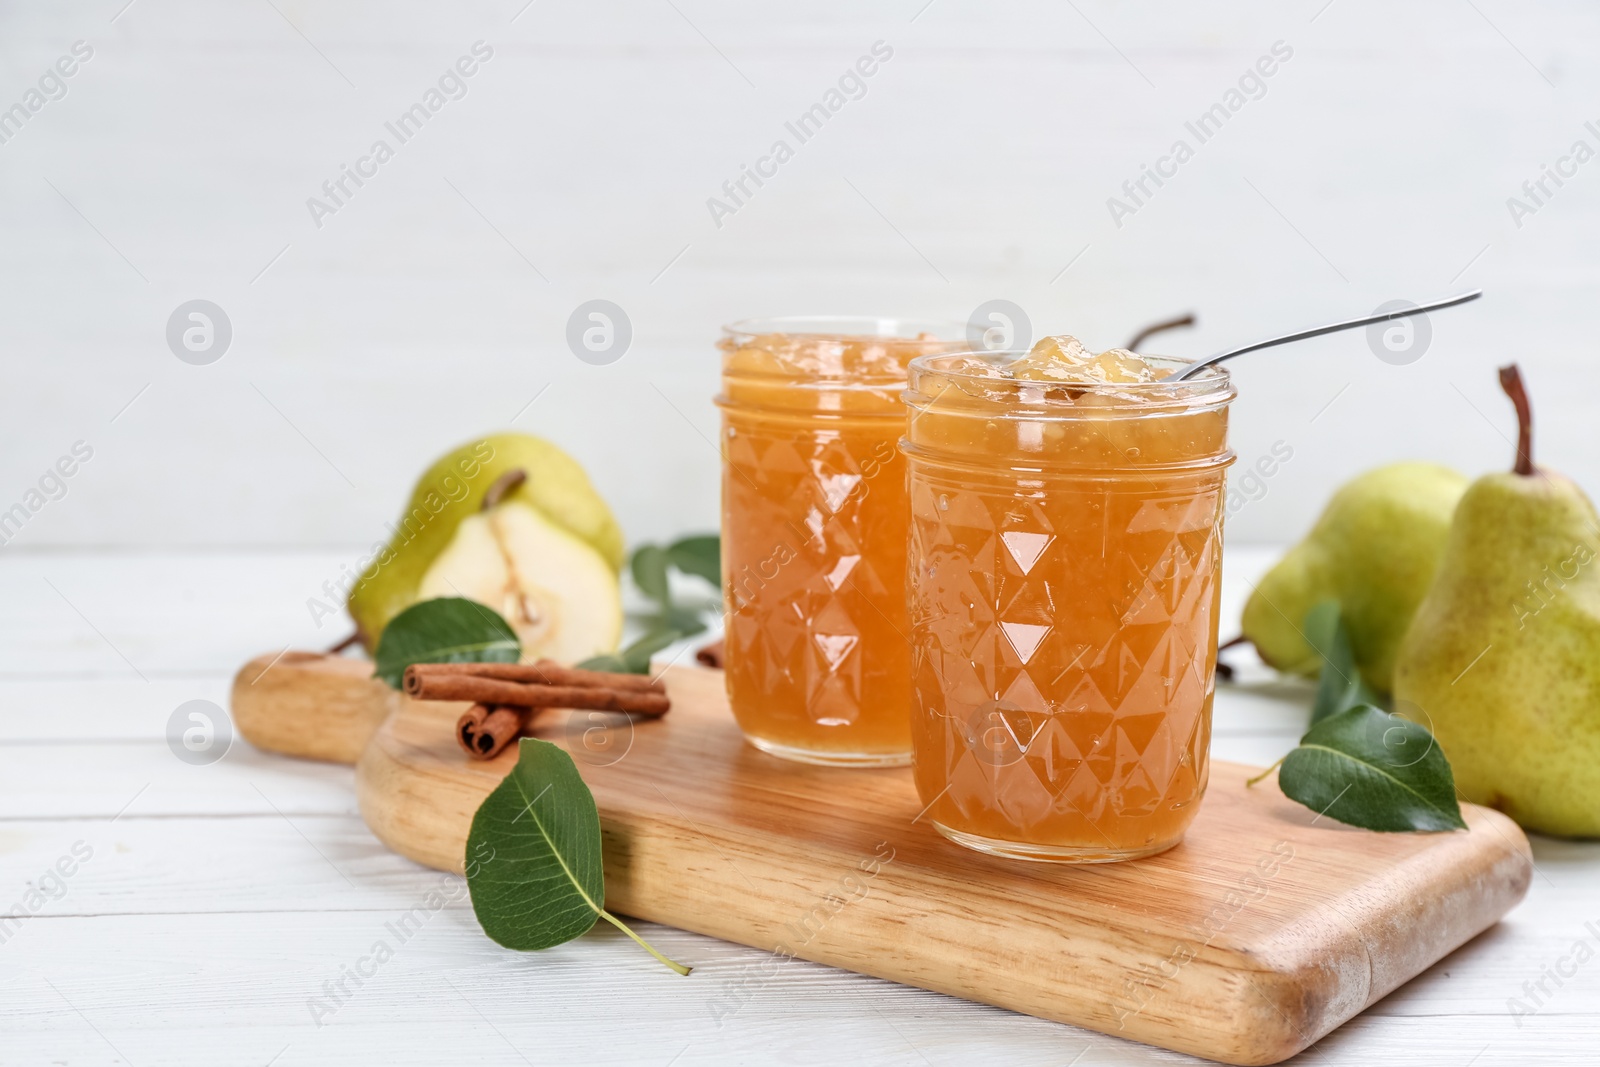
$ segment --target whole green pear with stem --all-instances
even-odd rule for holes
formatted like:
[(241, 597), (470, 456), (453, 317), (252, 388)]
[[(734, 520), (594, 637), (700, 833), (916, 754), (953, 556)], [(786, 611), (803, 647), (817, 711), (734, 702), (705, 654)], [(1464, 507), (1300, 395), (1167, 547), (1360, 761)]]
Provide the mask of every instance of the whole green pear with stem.
[(1344, 485), (1332, 497), (1310, 532), (1263, 577), (1248, 599), (1242, 615), (1242, 632), (1268, 664), (1284, 672), (1316, 675), (1323, 656), (1308, 643), (1302, 624), (1311, 608), (1326, 600), (1338, 601), (1356, 662), (1367, 685), (1385, 694), (1391, 689), (1394, 658), (1414, 612), (1432, 582), (1457, 502), (1468, 480), (1450, 468), (1427, 462), (1401, 462), (1365, 472)]
[(1562, 836), (1600, 836), (1600, 548), (1600, 517), (1580, 487), (1556, 472), (1534, 466), (1531, 456), (1531, 410), (1518, 369), (1514, 365), (1500, 369), (1501, 384), (1515, 405), (1520, 428), (1516, 462), (1511, 472), (1488, 474), (1471, 484), (1457, 507), (1437, 577), (1420, 606), (1399, 652), (1394, 687), (1397, 711), (1429, 727), (1451, 763), (1458, 790), (1468, 800), (1502, 810), (1526, 829)]

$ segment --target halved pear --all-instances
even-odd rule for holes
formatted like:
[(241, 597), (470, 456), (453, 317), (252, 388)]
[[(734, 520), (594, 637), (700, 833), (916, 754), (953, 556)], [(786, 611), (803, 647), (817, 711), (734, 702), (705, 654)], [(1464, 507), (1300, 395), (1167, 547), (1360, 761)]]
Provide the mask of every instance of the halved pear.
[(623, 536), (606, 504), (575, 459), (547, 440), (520, 433), (501, 433), (471, 441), (442, 456), (422, 474), (398, 522), (391, 524), (392, 541), (374, 546), (349, 594), (347, 607), (368, 650), (373, 650), (390, 619), (420, 599), (422, 578), (454, 540), (463, 522), (503, 503), (518, 503), (595, 550), (615, 575), (624, 559)]
[(425, 573), (418, 588), (419, 601), (439, 597), (465, 597), (492, 607), (505, 618), (521, 639), (524, 659), (550, 658), (570, 664), (616, 648), (624, 624), (618, 579), (606, 560), (593, 547), (547, 520), (528, 505), (507, 501), (461, 521), (453, 538)]

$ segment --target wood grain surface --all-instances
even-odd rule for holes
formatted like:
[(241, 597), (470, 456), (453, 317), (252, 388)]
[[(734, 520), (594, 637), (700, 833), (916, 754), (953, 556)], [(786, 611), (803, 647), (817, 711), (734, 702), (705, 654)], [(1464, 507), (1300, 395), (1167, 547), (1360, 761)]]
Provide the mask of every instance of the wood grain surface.
[[(1304, 1048), (1490, 926), (1525, 895), (1533, 869), (1526, 838), (1497, 812), (1467, 807), (1468, 833), (1385, 836), (1344, 827), (1287, 801), (1272, 784), (1246, 789), (1247, 767), (1216, 762), (1202, 812), (1180, 847), (1144, 861), (1097, 867), (1042, 865), (984, 857), (949, 844), (919, 818), (921, 807), (906, 770), (847, 770), (786, 764), (744, 744), (727, 710), (719, 673), (674, 667), (665, 676), (675, 710), (656, 723), (549, 715), (535, 733), (569, 749), (600, 804), (609, 905), (620, 912), (772, 951), (771, 970), (803, 958), (1229, 1063), (1272, 1064)], [(515, 763), (514, 751), (482, 764), (465, 759), (451, 733), (463, 705), (402, 700), (361, 757), (356, 778), (362, 814), (375, 834), (397, 852), (441, 870), (460, 871), (471, 816)], [(739, 1008), (735, 987), (724, 1010)]]

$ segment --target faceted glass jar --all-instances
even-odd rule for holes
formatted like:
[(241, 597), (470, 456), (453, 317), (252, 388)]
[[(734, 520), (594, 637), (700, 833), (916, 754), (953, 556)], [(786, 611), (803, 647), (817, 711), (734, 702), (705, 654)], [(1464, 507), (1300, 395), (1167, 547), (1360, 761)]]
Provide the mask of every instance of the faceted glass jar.
[(904, 461), (896, 445), (907, 427), (902, 395), (908, 362), (915, 356), (963, 347), (964, 324), (883, 319), (788, 318), (739, 323), (726, 328), (719, 345), (723, 356), (722, 429), (723, 473), (722, 552), (726, 603), (725, 680), (733, 712), (746, 737), (758, 748), (781, 757), (820, 764), (883, 766), (909, 763), (911, 753), (908, 631), (904, 582), (908, 516)]
[[(915, 781), (929, 818), (942, 834), (967, 847), (1015, 858), (1103, 863), (1153, 854), (1177, 844), (1195, 815), (1207, 782), (1225, 490), (1227, 407), (1235, 394), (1225, 370), (1211, 370), (1188, 382), (1082, 386), (988, 376), (1024, 353), (971, 353), (918, 358), (909, 369), (907, 438), (911, 525), (908, 579)], [(1147, 357), (1165, 372), (1183, 363)]]

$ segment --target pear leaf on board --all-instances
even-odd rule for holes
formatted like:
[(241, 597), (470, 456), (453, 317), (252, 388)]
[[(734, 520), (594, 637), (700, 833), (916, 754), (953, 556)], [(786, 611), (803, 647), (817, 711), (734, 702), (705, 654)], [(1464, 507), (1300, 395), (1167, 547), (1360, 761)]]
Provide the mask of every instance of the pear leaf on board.
[(677, 631), (680, 637), (692, 636), (704, 632), (707, 628), (701, 611), (694, 608), (680, 605), (674, 605), (662, 611), (651, 628), (652, 632), (671, 630)]
[(599, 655), (583, 661), (576, 666), (582, 669), (638, 674), (649, 674), (651, 657), (677, 640), (690, 634), (673, 629), (657, 629), (649, 632), (617, 653)]
[(1339, 602), (1325, 599), (1309, 609), (1303, 623), (1303, 631), (1307, 641), (1322, 658), (1318, 687), (1312, 709), (1311, 724), (1315, 725), (1330, 716), (1360, 704), (1381, 705), (1381, 698), (1363, 679), (1355, 661), (1350, 634), (1342, 618)]
[(1465, 829), (1450, 767), (1431, 733), (1421, 725), (1366, 703), (1334, 713), (1314, 724), (1279, 767), (1278, 782), (1285, 795), (1312, 810), (1349, 825), (1382, 832), (1429, 831)]
[(523, 951), (549, 948), (583, 935), (603, 917), (676, 972), (686, 976), (690, 969), (661, 955), (605, 909), (601, 829), (596, 803), (569, 754), (550, 742), (525, 737), (520, 741), (518, 762), (509, 775), (484, 800), (473, 817), (465, 854), (476, 858), (467, 865), (468, 888), (475, 915), (488, 937), (505, 947)]
[(664, 606), (671, 604), (668, 573), (669, 557), (668, 551), (655, 544), (644, 544), (635, 548), (630, 561), (630, 569), (635, 585), (650, 599)]
[(375, 653), (375, 675), (394, 688), (400, 689), (406, 666), (416, 663), (479, 662), (515, 663), (521, 655), (520, 641), (511, 626), (495, 611), (472, 600), (450, 597), (423, 601), (410, 606), (393, 618), (384, 628)]
[(721, 593), (720, 535), (687, 535), (664, 547), (649, 543), (636, 546), (630, 558), (630, 570), (634, 583), (642, 593), (657, 605), (656, 610), (641, 619), (647, 628), (644, 636), (621, 652), (594, 657), (578, 665), (583, 668), (644, 674), (649, 672), (649, 657), (676, 640), (705, 632), (708, 627), (704, 617), (720, 608), (721, 600), (682, 603), (672, 596), (670, 569), (705, 579)]
[(721, 591), (720, 535), (687, 535), (664, 547), (649, 543), (636, 546), (630, 561), (630, 570), (635, 583), (645, 595), (665, 607), (673, 604), (668, 577), (669, 566), (685, 574), (698, 576)]
[(721, 574), (720, 535), (696, 535), (680, 539), (667, 547), (666, 552), (672, 565), (682, 572), (700, 577), (720, 590), (722, 581)]

